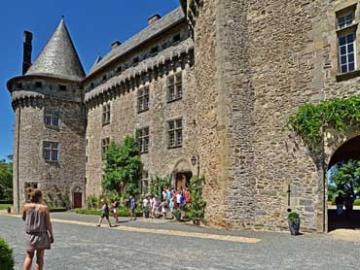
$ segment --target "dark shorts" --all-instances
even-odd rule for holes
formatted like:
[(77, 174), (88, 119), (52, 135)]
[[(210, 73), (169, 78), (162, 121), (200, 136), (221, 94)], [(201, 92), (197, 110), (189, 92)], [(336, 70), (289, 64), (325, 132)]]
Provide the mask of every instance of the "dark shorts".
[(101, 216), (101, 218), (104, 218), (109, 219), (109, 213), (102, 213)]

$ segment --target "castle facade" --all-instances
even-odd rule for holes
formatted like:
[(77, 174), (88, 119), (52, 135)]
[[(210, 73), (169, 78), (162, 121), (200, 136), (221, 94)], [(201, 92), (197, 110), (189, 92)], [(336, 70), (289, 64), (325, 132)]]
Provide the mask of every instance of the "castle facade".
[(309, 102), (316, 103), (325, 99), (355, 95), (359, 92), (357, 84), (359, 73), (356, 60), (359, 54), (356, 38), (360, 16), (359, 1), (352, 0), (340, 1), (279, 0), (259, 1), (225, 0), (183, 0), (180, 7), (161, 18), (157, 15), (149, 18), (149, 26), (124, 43), (114, 42), (110, 52), (95, 62), (89, 73), (85, 74), (66, 25), (63, 20), (35, 62), (31, 63), (31, 33), (25, 32), (23, 75), (11, 79), (8, 84), (16, 119), (14, 151), (14, 202), (16, 210), (27, 198), (27, 194), (34, 188), (40, 188), (58, 200), (68, 198), (71, 207), (82, 207), (88, 195), (101, 195), (101, 182), (103, 175), (103, 153), (110, 141), (121, 142), (126, 135), (137, 135), (144, 169), (141, 185), (145, 192), (152, 177), (171, 175), (174, 187), (183, 187), (193, 175), (205, 176), (204, 197), (207, 202), (206, 217), (210, 224), (228, 227), (280, 230), (287, 227), (286, 219), (288, 208), (298, 211), (302, 218), (302, 229), (310, 231), (327, 231), (327, 184), (324, 176), (333, 156), (345, 141), (359, 134), (355, 130), (340, 139), (330, 131), (324, 141), (321, 166), (298, 136), (287, 128), (287, 121), (300, 105)]

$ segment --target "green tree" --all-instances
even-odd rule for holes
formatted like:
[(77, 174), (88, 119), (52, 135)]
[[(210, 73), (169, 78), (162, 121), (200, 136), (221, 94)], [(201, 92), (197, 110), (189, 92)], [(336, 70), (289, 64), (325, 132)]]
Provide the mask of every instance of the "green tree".
[(151, 179), (150, 188), (150, 193), (160, 198), (161, 198), (162, 194), (162, 190), (167, 187), (171, 188), (171, 176), (162, 177), (158, 176), (155, 176), (157, 177)]
[(351, 195), (354, 197), (360, 192), (360, 161), (358, 160), (347, 160), (347, 161), (340, 165), (338, 165), (338, 167), (335, 173), (333, 174), (332, 179), (333, 183), (336, 187), (337, 192), (338, 191), (342, 191), (344, 194)]
[(127, 136), (123, 143), (119, 145), (113, 142), (109, 145), (106, 151), (105, 156), (105, 176), (102, 183), (103, 187), (106, 192), (113, 192), (115, 191), (133, 195), (139, 193), (139, 185), (141, 169), (142, 166), (138, 146), (136, 141), (133, 137)]
[(204, 179), (203, 177), (196, 177), (196, 176), (191, 178), (190, 183), (191, 204), (190, 205), (188, 214), (189, 218), (195, 222), (197, 222), (203, 219), (204, 218), (206, 202), (204, 200), (202, 195)]
[(0, 161), (0, 199), (8, 200), (12, 200), (13, 188), (13, 183), (12, 178), (13, 180), (12, 162), (6, 162), (5, 160), (1, 160), (3, 161)]

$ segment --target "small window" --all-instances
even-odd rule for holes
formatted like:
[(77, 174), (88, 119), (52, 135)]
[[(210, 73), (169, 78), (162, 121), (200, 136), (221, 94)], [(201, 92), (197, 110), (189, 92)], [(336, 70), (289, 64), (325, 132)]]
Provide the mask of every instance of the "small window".
[(137, 103), (138, 113), (146, 111), (149, 109), (149, 101), (150, 97), (149, 92), (149, 87), (147, 86), (145, 87), (141, 87), (143, 88), (138, 89), (138, 96), (137, 98), (138, 104)]
[(50, 127), (59, 127), (59, 122), (60, 116), (59, 118), (60, 113), (56, 111), (45, 111), (44, 114), (44, 122), (45, 126)]
[(136, 133), (137, 137), (138, 145), (139, 145), (139, 149), (140, 153), (148, 153), (149, 143), (149, 138), (150, 140), (149, 133), (149, 127), (144, 127), (146, 128), (138, 129)]
[(342, 29), (352, 25), (354, 21), (354, 9), (351, 10), (345, 13), (339, 14), (337, 17), (337, 27), (338, 29)]
[(38, 89), (41, 89), (42, 87), (42, 82), (39, 82), (39, 81), (35, 83), (35, 87)]
[(59, 143), (55, 142), (43, 142), (43, 155), (45, 160), (48, 161), (59, 161)]
[(182, 146), (183, 138), (182, 129), (183, 131), (182, 120), (183, 119), (175, 119), (177, 120), (172, 120), (168, 122), (168, 128), (169, 144), (169, 148), (173, 148), (180, 147)]
[(59, 88), (59, 90), (62, 91), (66, 91), (67, 90), (67, 86), (65, 85), (61, 85), (60, 83)]
[(182, 74), (181, 72), (177, 73), (177, 74), (169, 76), (167, 82), (167, 90), (168, 102), (171, 102), (182, 98), (183, 93), (182, 84)]
[(151, 47), (150, 54), (152, 55), (157, 54), (159, 50), (159, 48), (160, 47), (156, 46), (152, 48)]
[(102, 80), (104, 83), (107, 79), (107, 75), (104, 75), (102, 79)]
[(175, 34), (177, 35), (173, 36), (173, 43), (176, 43), (180, 41), (181, 39), (181, 35), (179, 34)]
[(101, 151), (102, 151), (101, 154), (103, 160), (105, 159), (105, 155), (108, 147), (110, 144), (110, 138), (108, 137), (103, 139), (102, 138)]
[(340, 71), (341, 73), (345, 73), (353, 71), (356, 69), (356, 65), (355, 46), (355, 31), (353, 32), (348, 34), (340, 35), (339, 38), (339, 53)]
[(118, 73), (122, 72), (122, 66), (118, 66), (116, 69), (117, 74)]
[(106, 125), (110, 123), (111, 115), (111, 107), (110, 103), (103, 105), (102, 123), (104, 125)]
[(19, 90), (21, 90), (23, 87), (22, 83), (17, 83), (16, 88)]
[(95, 86), (93, 82), (90, 84), (90, 88), (93, 89)]

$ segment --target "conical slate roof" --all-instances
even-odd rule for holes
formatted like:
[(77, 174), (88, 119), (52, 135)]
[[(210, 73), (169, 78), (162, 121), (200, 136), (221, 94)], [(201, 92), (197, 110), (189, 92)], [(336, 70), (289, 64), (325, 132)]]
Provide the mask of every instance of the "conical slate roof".
[(56, 30), (34, 63), (30, 68), (25, 75), (48, 75), (52, 77), (56, 77), (73, 80), (81, 80), (85, 77), (85, 73), (83, 68), (79, 57), (77, 53), (68, 30), (65, 24), (64, 19), (62, 19)]

